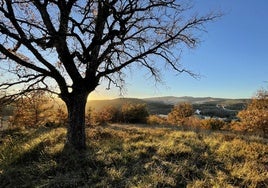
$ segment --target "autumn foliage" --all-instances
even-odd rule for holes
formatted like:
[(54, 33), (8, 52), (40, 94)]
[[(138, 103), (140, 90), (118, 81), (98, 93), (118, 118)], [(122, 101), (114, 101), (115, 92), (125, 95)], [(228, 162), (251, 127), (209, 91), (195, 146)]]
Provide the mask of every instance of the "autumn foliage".
[(116, 108), (112, 106), (107, 106), (99, 110), (95, 110), (89, 109), (87, 115), (86, 120), (86, 124), (89, 125), (102, 125), (108, 123), (112, 123), (117, 121), (119, 114), (119, 110)]
[(149, 115), (147, 119), (147, 124), (152, 125), (166, 125), (167, 123), (167, 118), (159, 116), (160, 115)]
[(108, 123), (145, 123), (147, 118), (149, 115), (146, 104), (138, 104), (126, 103), (119, 107), (117, 108), (113, 106), (106, 106), (98, 110), (90, 109), (88, 110), (87, 117), (87, 125), (102, 125)]
[(56, 114), (52, 112), (53, 105), (50, 98), (46, 96), (44, 92), (39, 91), (35, 91), (22, 96), (15, 101), (14, 105), (13, 116), (9, 119), (11, 126), (30, 127), (36, 127), (43, 124), (47, 123), (48, 121), (52, 121), (53, 114)]
[(240, 124), (240, 128), (245, 131), (250, 132), (261, 132), (266, 138), (268, 135), (268, 91), (262, 90), (257, 93), (257, 94), (248, 105), (246, 109), (239, 112), (238, 115), (241, 121)]
[[(239, 112), (237, 116), (239, 120), (233, 120), (231, 123), (217, 117), (207, 118), (192, 115), (194, 114), (193, 106), (188, 103), (180, 103), (173, 107), (173, 108), (167, 117), (163, 116), (149, 114), (146, 104), (132, 103), (127, 102), (120, 106), (115, 106), (109, 105), (97, 110), (89, 108), (87, 113), (86, 120), (86, 125), (104, 125), (108, 123), (146, 123), (152, 125), (178, 125), (184, 128), (197, 130), (201, 129), (210, 130), (229, 130), (242, 131), (261, 135), (267, 138), (268, 134), (268, 91), (263, 90), (258, 92), (256, 96), (250, 101), (245, 109)], [(38, 92), (32, 92), (22, 96), (11, 105), (12, 114), (9, 118), (9, 125), (12, 127), (16, 127), (29, 128), (38, 127), (43, 125), (48, 126), (55, 126), (66, 125), (68, 122), (66, 108), (63, 103), (59, 103), (57, 102), (45, 93), (40, 91)]]
[(185, 121), (188, 117), (192, 116), (194, 112), (192, 105), (188, 103), (181, 103), (179, 104), (174, 106), (172, 110), (168, 115), (168, 121), (170, 124), (179, 125), (183, 125)]

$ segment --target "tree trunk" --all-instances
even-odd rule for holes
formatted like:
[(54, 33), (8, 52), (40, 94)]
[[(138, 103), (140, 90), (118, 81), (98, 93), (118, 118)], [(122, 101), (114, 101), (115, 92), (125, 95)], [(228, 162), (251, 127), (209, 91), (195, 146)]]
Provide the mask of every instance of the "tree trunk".
[(68, 114), (68, 118), (67, 137), (67, 141), (66, 145), (67, 147), (71, 147), (77, 150), (82, 150), (86, 149), (86, 144), (85, 123), (85, 110), (87, 99), (87, 94), (83, 94), (85, 95), (74, 95), (67, 101), (65, 101), (67, 106)]

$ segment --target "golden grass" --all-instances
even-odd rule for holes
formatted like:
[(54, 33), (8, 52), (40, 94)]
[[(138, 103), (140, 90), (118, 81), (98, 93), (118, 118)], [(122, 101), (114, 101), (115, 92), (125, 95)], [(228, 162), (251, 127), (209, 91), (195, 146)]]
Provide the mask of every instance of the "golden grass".
[(64, 147), (66, 128), (43, 128), (27, 130), (8, 130), (0, 133), (0, 187), (125, 187), (223, 187), (268, 187), (268, 151), (267, 140), (257, 137), (238, 135), (232, 133), (183, 131), (173, 128), (163, 128), (139, 126), (112, 125), (114, 126), (87, 128), (88, 150), (80, 154), (74, 151), (66, 151)]

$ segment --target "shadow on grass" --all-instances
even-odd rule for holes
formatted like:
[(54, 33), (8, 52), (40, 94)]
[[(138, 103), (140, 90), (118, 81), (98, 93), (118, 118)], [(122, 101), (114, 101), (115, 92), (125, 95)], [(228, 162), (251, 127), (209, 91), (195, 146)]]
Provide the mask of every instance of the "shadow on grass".
[(1, 138), (0, 147), (0, 187), (32, 187), (41, 180), (46, 170), (51, 168), (53, 164), (53, 154), (47, 153), (47, 149), (55, 143), (62, 139), (62, 133), (58, 135), (54, 134), (57, 130), (56, 128), (52, 129), (52, 128), (41, 127), (36, 129), (10, 129), (4, 130), (0, 132)]
[[(173, 138), (179, 146), (175, 145), (170, 148), (161, 143), (168, 139), (169, 134), (163, 130), (163, 132), (150, 132), (138, 129), (121, 129), (118, 127), (107, 127), (98, 128), (91, 128), (87, 130), (88, 138), (87, 143), (88, 147), (86, 151), (80, 152), (64, 147), (64, 139), (65, 133), (60, 129), (41, 129), (25, 134), (17, 135), (13, 142), (1, 144), (18, 148), (40, 137), (44, 137), (27, 150), (17, 153), (17, 156), (13, 156), (12, 162), (0, 165), (0, 187), (187, 187), (196, 180), (205, 181), (209, 181), (215, 177), (220, 171), (227, 179), (228, 183), (234, 186), (241, 186), (247, 187), (244, 179), (240, 178), (232, 177), (231, 173), (227, 167), (225, 162), (217, 159), (214, 152), (203, 140), (202, 136), (198, 136), (193, 144), (186, 136)], [(259, 187), (266, 185), (262, 181), (256, 186)], [(188, 149), (190, 150), (183, 150), (179, 144)], [(207, 188), (214, 185), (206, 183)], [(159, 149), (164, 147), (163, 152)], [(48, 134), (46, 138), (43, 134)], [(15, 150), (11, 150), (15, 155)], [(8, 137), (7, 133), (4, 138)]]

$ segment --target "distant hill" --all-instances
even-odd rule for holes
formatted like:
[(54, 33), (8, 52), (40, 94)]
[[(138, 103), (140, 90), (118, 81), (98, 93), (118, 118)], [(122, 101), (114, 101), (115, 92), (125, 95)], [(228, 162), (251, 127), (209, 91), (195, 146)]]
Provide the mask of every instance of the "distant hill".
[(118, 108), (120, 107), (124, 104), (129, 103), (134, 104), (147, 103), (141, 99), (133, 98), (116, 98), (118, 99), (104, 100), (90, 100), (87, 105), (87, 107), (94, 108), (92, 109), (98, 110), (104, 108), (102, 107), (111, 106), (118, 107)]
[(162, 97), (144, 98), (143, 100), (151, 102), (162, 102), (162, 103), (175, 105), (175, 104), (183, 102), (187, 102), (193, 104), (195, 103), (200, 104), (210, 102), (221, 101), (226, 99), (217, 98), (207, 97), (194, 97), (186, 96), (180, 97), (168, 96), (164, 96), (166, 97)]
[(167, 114), (170, 112), (174, 105), (184, 102), (191, 103), (196, 111), (196, 109), (207, 112), (218, 110), (229, 111), (234, 111), (236, 112), (240, 110), (244, 109), (249, 100), (250, 99), (227, 99), (223, 98), (203, 97), (194, 97), (186, 96), (182, 97), (168, 96), (163, 97), (158, 97), (138, 99), (139, 98), (121, 98), (109, 100), (92, 100), (88, 102), (88, 107), (99, 110), (106, 106), (114, 106), (120, 108), (123, 104), (127, 103), (138, 104), (143, 104), (143, 103), (147, 104), (148, 110), (150, 114)]
[(171, 110), (173, 106), (173, 104), (166, 104), (160, 101), (147, 101), (143, 99), (133, 98), (116, 98), (118, 99), (106, 100), (90, 100), (87, 105), (87, 108), (91, 108), (96, 110), (100, 110), (105, 107), (109, 106), (113, 106), (117, 108), (119, 108), (123, 105), (127, 103), (136, 104), (146, 104), (148, 108), (149, 113), (152, 114), (168, 114)]

